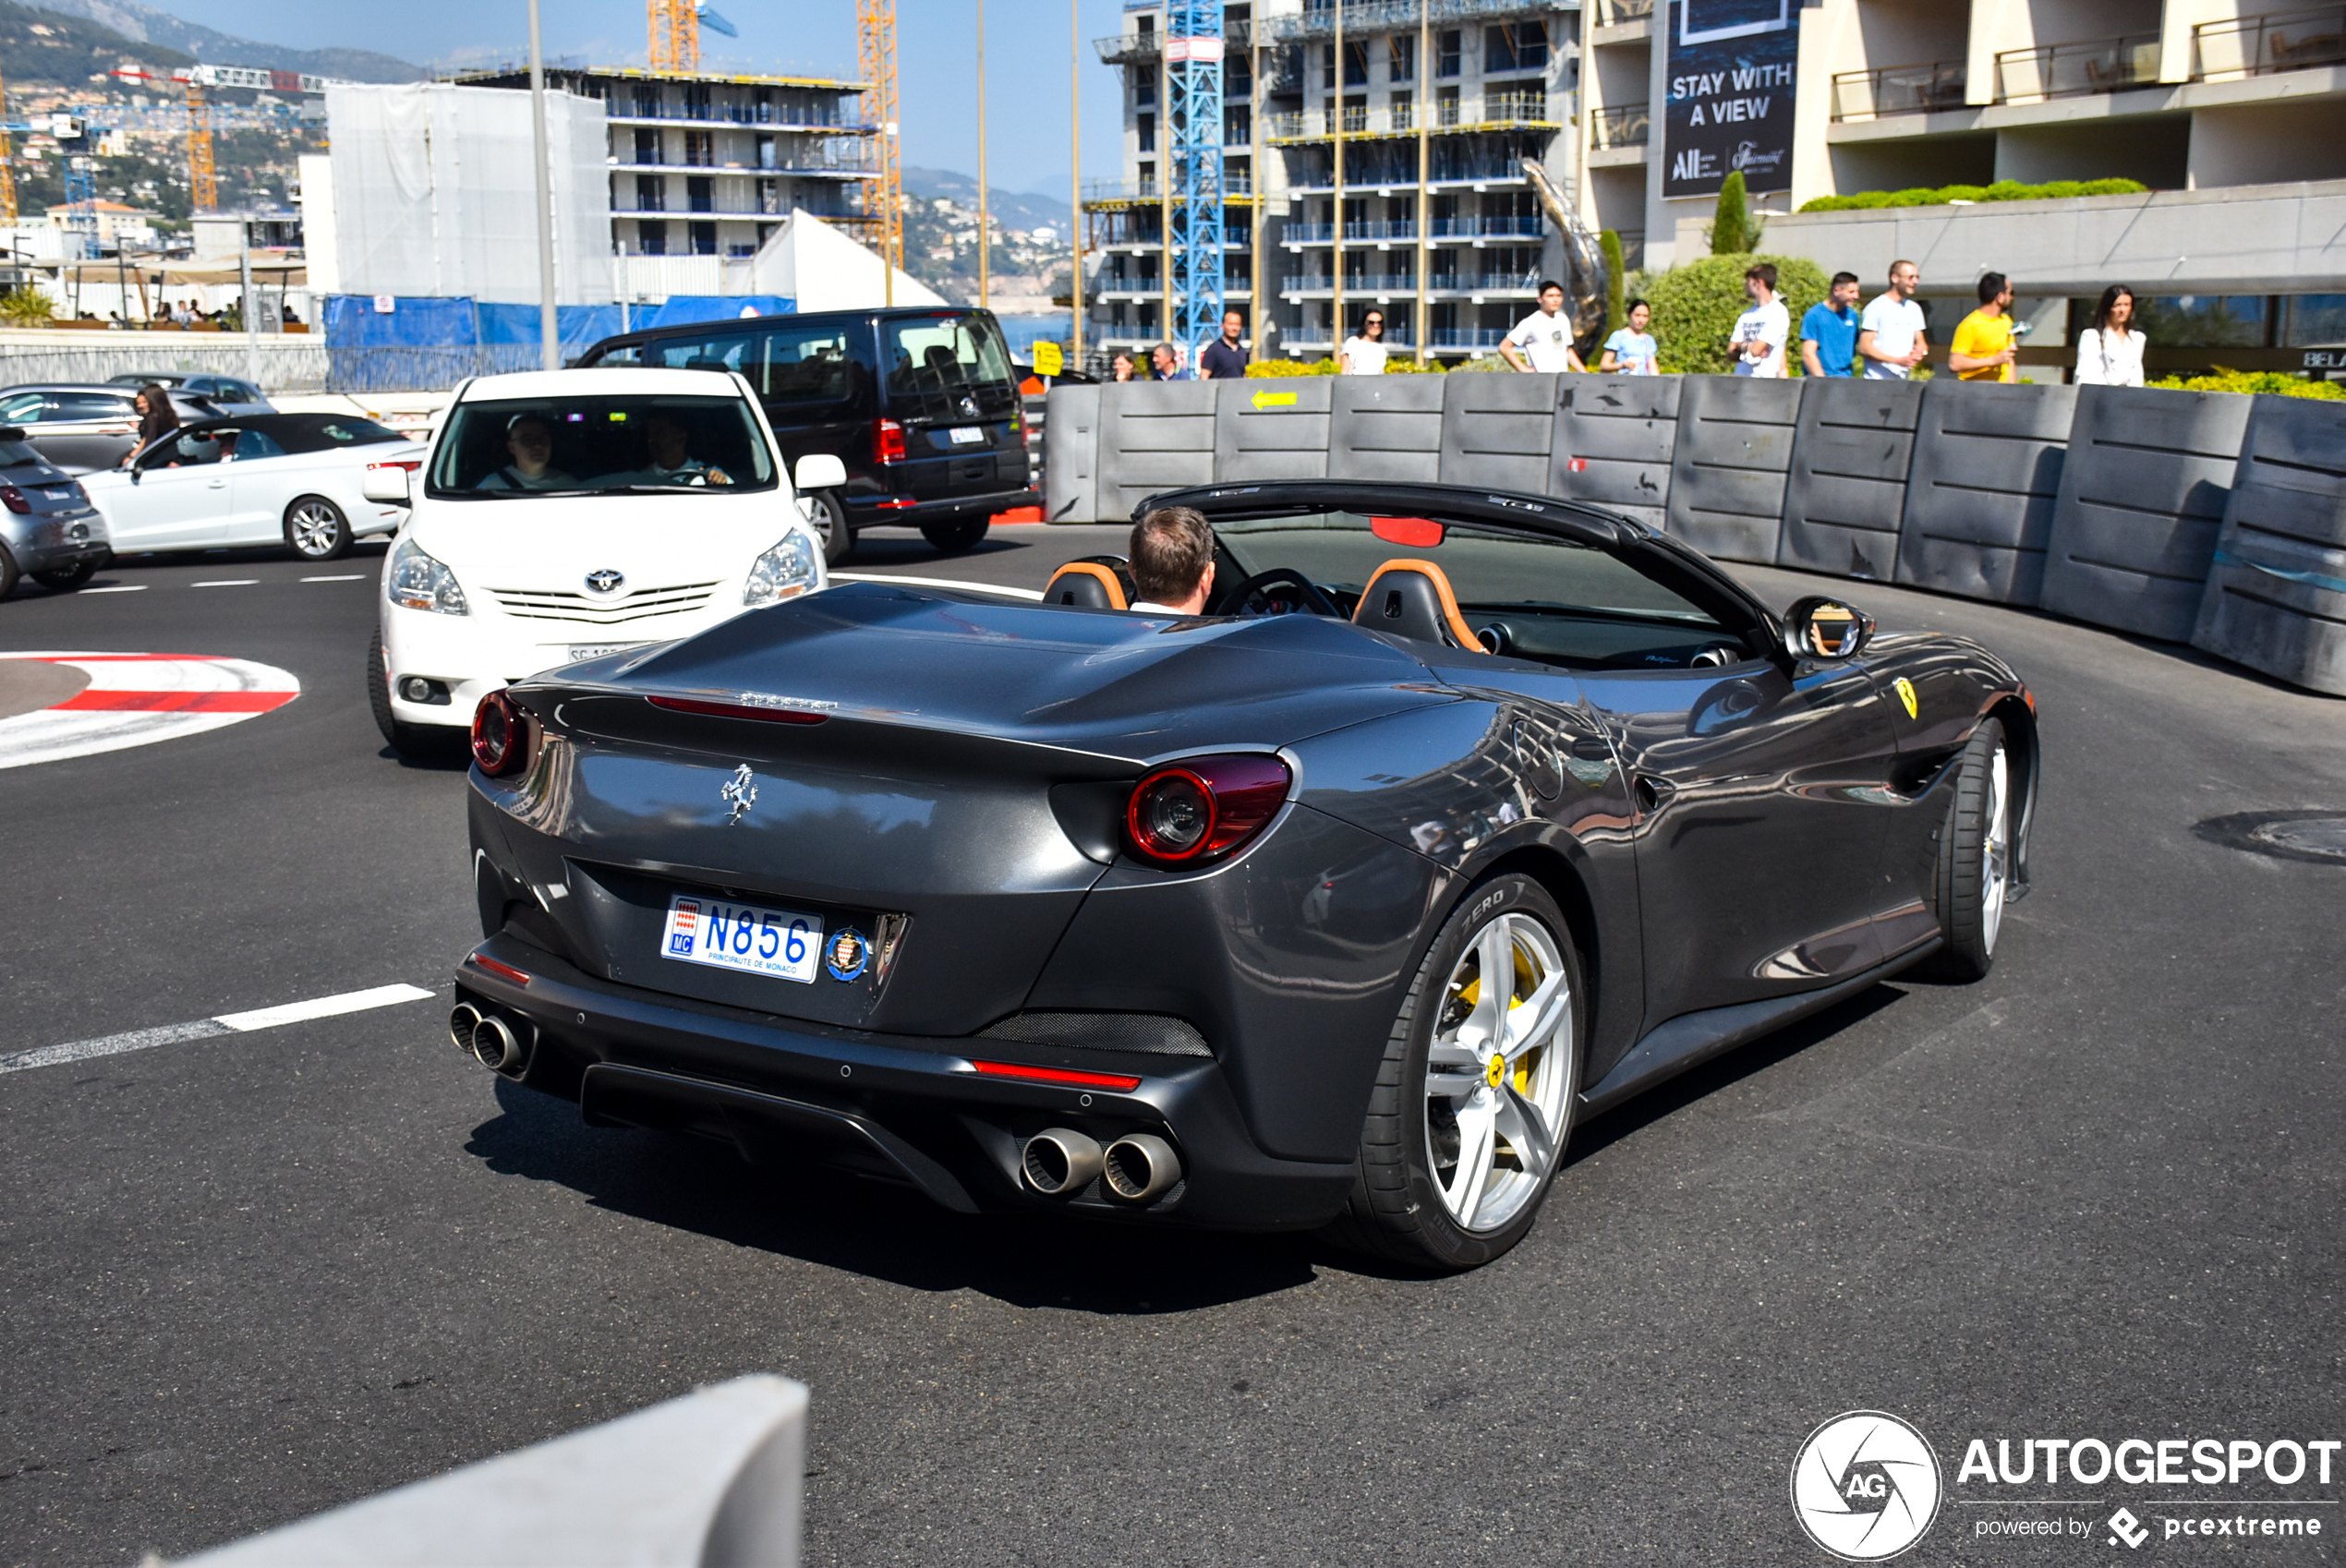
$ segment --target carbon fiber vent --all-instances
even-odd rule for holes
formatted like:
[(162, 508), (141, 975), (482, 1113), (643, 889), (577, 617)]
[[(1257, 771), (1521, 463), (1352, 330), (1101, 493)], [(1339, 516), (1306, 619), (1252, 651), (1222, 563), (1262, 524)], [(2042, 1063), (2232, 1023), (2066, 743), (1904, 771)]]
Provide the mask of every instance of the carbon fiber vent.
[(1212, 1055), (1202, 1034), (1186, 1020), (1167, 1016), (1132, 1013), (1027, 1012), (1005, 1019), (983, 1031), (980, 1037), (1034, 1044), (1167, 1055), (1210, 1058)]

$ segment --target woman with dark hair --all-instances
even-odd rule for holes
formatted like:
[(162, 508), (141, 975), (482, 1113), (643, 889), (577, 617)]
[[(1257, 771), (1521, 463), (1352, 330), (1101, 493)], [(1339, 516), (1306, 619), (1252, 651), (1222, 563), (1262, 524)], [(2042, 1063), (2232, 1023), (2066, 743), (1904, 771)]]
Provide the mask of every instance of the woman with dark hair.
[(2123, 285), (2110, 285), (2102, 295), (2091, 326), (2079, 335), (2074, 380), (2075, 384), (2141, 387), (2144, 383), (2143, 356), (2147, 336), (2132, 325), (2136, 306), (2132, 290)]
[(134, 399), (134, 405), (139, 416), (139, 434), (133, 452), (126, 454), (123, 462), (127, 466), (138, 452), (142, 452), (163, 437), (179, 428), (181, 422), (165, 389), (156, 383), (149, 383), (139, 389)]
[(1111, 374), (1113, 381), (1127, 382), (1136, 380), (1136, 367), (1133, 356), (1129, 351), (1119, 350), (1113, 356), (1111, 362)]

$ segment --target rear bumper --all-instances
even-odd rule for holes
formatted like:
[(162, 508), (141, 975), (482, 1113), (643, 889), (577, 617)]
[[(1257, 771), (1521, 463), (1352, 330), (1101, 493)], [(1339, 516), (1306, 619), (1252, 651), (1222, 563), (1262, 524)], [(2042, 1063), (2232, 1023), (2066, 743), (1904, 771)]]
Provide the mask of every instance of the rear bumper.
[[(831, 1029), (671, 996), (599, 979), (503, 934), (482, 943), (474, 952), (529, 975), (523, 985), (467, 960), (456, 974), (457, 999), (531, 1024), (530, 1052), (509, 1075), (527, 1086), (578, 1102), (590, 1124), (643, 1126), (727, 1140), (750, 1156), (772, 1148), (804, 1152), (921, 1190), (943, 1205), (964, 1212), (1063, 1212), (1184, 1226), (1257, 1230), (1312, 1228), (1334, 1217), (1352, 1185), (1353, 1165), (1281, 1159), (1262, 1152), (1250, 1136), (1219, 1065), (1209, 1058), (1062, 1049), (981, 1038), (928, 1038)], [(1023, 1140), (1047, 1127), (1074, 1128), (1106, 1141), (1125, 1132), (1151, 1132), (1172, 1142), (1184, 1164), (1181, 1183), (1145, 1206), (1119, 1203), (1094, 1185), (1073, 1198), (1048, 1198), (1026, 1188), (1018, 1173)], [(978, 1059), (1139, 1078), (1131, 1090), (1055, 1085), (979, 1075)]]
[(93, 509), (72, 513), (35, 513), (28, 514), (0, 513), (0, 539), (20, 570), (29, 573), (71, 568), (88, 561), (103, 561), (112, 554), (104, 522)]
[(1020, 508), (1043, 505), (1043, 491), (1030, 487), (1000, 490), (968, 496), (919, 501), (911, 506), (885, 504), (906, 499), (877, 494), (846, 494), (851, 526), (858, 528), (880, 525), (917, 525), (994, 514)]

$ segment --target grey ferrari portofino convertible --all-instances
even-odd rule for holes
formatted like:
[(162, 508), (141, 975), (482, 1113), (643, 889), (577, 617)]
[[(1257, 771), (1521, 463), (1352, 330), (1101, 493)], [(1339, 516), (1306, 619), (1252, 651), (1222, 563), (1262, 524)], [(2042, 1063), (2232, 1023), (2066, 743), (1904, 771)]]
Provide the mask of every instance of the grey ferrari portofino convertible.
[(2023, 894), (2038, 759), (2033, 696), (1992, 653), (1951, 635), (1882, 634), (1849, 604), (1810, 597), (1776, 613), (1698, 552), (1624, 517), (1550, 498), (1426, 486), (1326, 481), (1213, 486), (1155, 499), (1203, 512), (1215, 533), (1218, 598), (1203, 617), (1135, 610), (1119, 559), (1070, 562), (1040, 604), (954, 588), (863, 582), (749, 613), (689, 640), (569, 666), (490, 697), (476, 719), (470, 825), (483, 941), (460, 967), (452, 1031), (460, 1047), (523, 1084), (578, 1101), (586, 1119), (815, 1151), (965, 1211), (1058, 1209), (1158, 1224), (1253, 1228), (1334, 1226), (1352, 1244), (1439, 1267), (1487, 1261), (1526, 1234), (1557, 1170), (1575, 1120), (1910, 967), (1975, 979), (1991, 963), (2005, 902)]

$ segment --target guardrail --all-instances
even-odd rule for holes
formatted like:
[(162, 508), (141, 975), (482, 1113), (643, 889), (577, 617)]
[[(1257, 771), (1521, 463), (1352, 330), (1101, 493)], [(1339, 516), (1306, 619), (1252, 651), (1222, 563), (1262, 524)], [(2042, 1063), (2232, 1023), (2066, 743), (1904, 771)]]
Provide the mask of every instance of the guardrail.
[(2346, 63), (2346, 6), (2328, 6), (2283, 14), (2268, 14), (2196, 24), (2193, 30), (2192, 80), (2204, 80), (2260, 75)]
[(2112, 92), (2156, 84), (2159, 78), (2161, 45), (2159, 34), (2151, 33), (2046, 45), (2000, 52), (1995, 55), (1997, 103), (2012, 103)]
[(1640, 103), (1604, 108), (1594, 112), (1591, 117), (1591, 149), (1605, 150), (1647, 146), (1650, 139), (1650, 104)]
[(1831, 119), (1836, 122), (1870, 120), (1887, 115), (1961, 108), (1966, 101), (1967, 67), (1964, 61), (1949, 61), (1835, 74), (1832, 80)]

